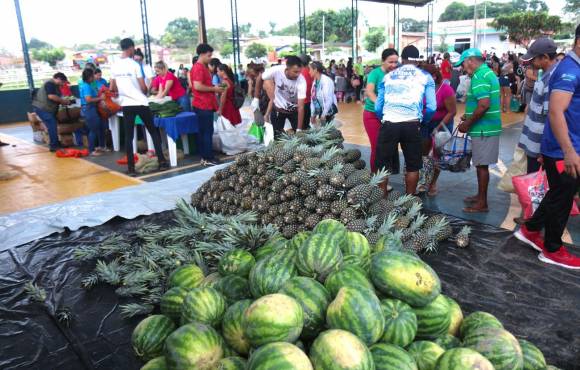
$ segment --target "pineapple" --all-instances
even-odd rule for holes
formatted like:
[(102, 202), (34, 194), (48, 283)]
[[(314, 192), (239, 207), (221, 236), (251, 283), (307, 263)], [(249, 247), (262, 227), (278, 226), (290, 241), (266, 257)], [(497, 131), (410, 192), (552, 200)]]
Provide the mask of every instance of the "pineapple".
[(338, 199), (340, 200), (336, 200), (331, 203), (331, 211), (334, 215), (339, 216), (347, 207), (348, 209), (348, 203), (347, 201), (343, 199)]
[(321, 220), (321, 216), (315, 213), (307, 216), (304, 222), (305, 226), (309, 229), (313, 229)]
[(273, 169), (268, 169), (264, 175), (265, 178), (271, 183), (272, 183), (277, 179), (279, 178), (279, 174), (277, 170)]
[(297, 212), (304, 208), (303, 207), (300, 199), (294, 199), (293, 200), (289, 202), (289, 211), (292, 212)]
[(319, 201), (316, 208), (316, 213), (322, 215), (330, 213), (330, 203), (325, 201)]
[(360, 159), (361, 158), (361, 154), (360, 150), (356, 149), (348, 149), (348, 150), (343, 151), (344, 155), (345, 162), (350, 163), (352, 163)]
[(285, 238), (289, 239), (291, 238), (299, 232), (299, 226), (296, 224), (290, 224), (282, 227), (282, 234)]
[(377, 188), (384, 180), (388, 176), (388, 172), (384, 170), (381, 170), (374, 174), (371, 178), (368, 184), (360, 184), (348, 191), (347, 196), (347, 201), (351, 204), (359, 204), (363, 205), (368, 203), (370, 197), (372, 192), (373, 188)]
[(340, 218), (343, 224), (346, 224), (356, 219), (358, 215), (358, 211), (354, 208), (351, 207), (347, 208), (341, 213)]
[(269, 209), (268, 208), (268, 213), (271, 217), (275, 217), (279, 214), (278, 211), (278, 207), (275, 205), (271, 205)]
[(321, 200), (330, 201), (334, 199), (336, 195), (336, 192), (334, 188), (330, 185), (321, 185), (316, 192), (317, 197)]
[(387, 196), (387, 201), (391, 202), (392, 203), (398, 199), (399, 198), (403, 196), (404, 195), (400, 192), (396, 190), (393, 190), (389, 192)]
[(354, 162), (353, 163), (353, 164), (356, 169), (361, 170), (365, 168), (366, 166), (366, 162), (364, 160), (360, 159)]
[(342, 168), (341, 172), (345, 177), (346, 178), (354, 172), (356, 171), (356, 169), (352, 163), (345, 163)]
[(427, 218), (425, 215), (423, 215), (419, 214), (411, 224), (409, 227), (402, 231), (401, 241), (406, 242), (412, 238), (414, 234), (418, 232), (420, 230), (424, 223)]
[(417, 203), (418, 204), (422, 205), (423, 204), (422, 199), (414, 195), (412, 195), (410, 199), (402, 205), (404, 208), (409, 209), (412, 205)]
[(339, 165), (343, 165), (345, 162), (340, 152), (339, 152), (334, 155), (325, 163), (325, 167), (329, 169), (333, 169), (335, 166)]
[(351, 189), (357, 186), (358, 185), (364, 184), (368, 184), (371, 178), (371, 174), (369, 171), (363, 170), (356, 170), (353, 172), (346, 178), (345, 185), (346, 188)]
[(421, 209), (421, 205), (417, 203), (413, 203), (413, 204), (404, 215), (399, 216), (395, 224), (395, 228), (399, 230), (406, 229), (414, 218), (418, 215)]
[(300, 194), (303, 196), (308, 196), (316, 193), (317, 189), (317, 184), (315, 180), (311, 178), (307, 178), (300, 186)]
[(456, 245), (459, 247), (464, 248), (468, 246), (469, 244), (469, 236), (471, 232), (471, 227), (467, 226), (464, 226), (457, 235), (456, 238)]
[(312, 211), (315, 210), (318, 204), (318, 199), (316, 195), (308, 195), (304, 200), (304, 207), (307, 209)]
[(290, 179), (292, 183), (298, 186), (299, 186), (307, 180), (309, 179), (308, 173), (304, 171), (300, 170), (298, 170), (291, 174)]
[(266, 200), (270, 205), (274, 205), (279, 203), (280, 201), (280, 195), (277, 193), (269, 193)]
[(362, 219), (354, 219), (346, 224), (346, 226), (347, 230), (353, 232), (364, 233), (364, 232), (366, 228), (366, 220)]
[(297, 162), (295, 160), (291, 159), (289, 159), (289, 160), (285, 162), (281, 168), (281, 169), (284, 173), (289, 174), (295, 171), (297, 166)]
[(423, 226), (424, 228), (428, 228), (434, 226), (439, 220), (444, 219), (446, 220), (446, 218), (444, 215), (440, 214), (434, 214), (428, 218)]
[(378, 241), (380, 237), (380, 236), (377, 232), (373, 232), (366, 235), (367, 240), (371, 246), (374, 246)]
[(285, 196), (286, 200), (290, 200), (294, 199), (298, 196), (299, 192), (298, 186), (291, 184), (284, 189), (281, 194), (281, 198)]
[(381, 188), (377, 186), (372, 188), (371, 193), (368, 200), (368, 203), (374, 203), (378, 202), (382, 199), (384, 194), (382, 189)]
[(299, 224), (303, 224), (308, 216), (310, 215), (310, 211), (304, 208), (301, 208), (301, 209), (297, 211), (297, 217)]
[(377, 215), (379, 216), (384, 215), (388, 212), (389, 208), (389, 204), (387, 200), (385, 199), (381, 199), (377, 202), (375, 202), (371, 204), (368, 210), (369, 213), (373, 215)]
[(436, 251), (437, 245), (436, 236), (444, 229), (445, 225), (445, 220), (439, 220), (432, 226), (428, 228), (424, 228), (419, 231), (405, 246), (406, 249), (409, 249), (417, 253), (424, 251), (432, 252)]
[(388, 210), (398, 216), (406, 212), (407, 210), (403, 205), (410, 201), (413, 197), (413, 195), (408, 195), (408, 194), (400, 197), (393, 202), (392, 203), (392, 208)]
[(282, 217), (284, 217), (284, 223), (287, 224), (293, 224), (297, 222), (298, 220), (298, 218), (296, 214), (294, 213), (288, 213)]

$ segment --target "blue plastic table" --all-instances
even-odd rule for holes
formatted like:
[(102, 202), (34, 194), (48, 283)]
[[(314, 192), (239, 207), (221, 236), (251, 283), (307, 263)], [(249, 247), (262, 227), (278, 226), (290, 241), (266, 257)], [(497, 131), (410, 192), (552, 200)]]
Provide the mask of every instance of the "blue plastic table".
[(184, 154), (189, 154), (189, 143), (187, 138), (187, 134), (197, 134), (199, 130), (198, 120), (196, 114), (192, 112), (182, 112), (173, 117), (164, 118), (156, 117), (154, 121), (155, 126), (164, 129), (167, 136), (168, 148), (170, 160), (170, 164), (173, 168), (177, 166), (177, 149), (176, 142), (181, 136), (184, 152)]

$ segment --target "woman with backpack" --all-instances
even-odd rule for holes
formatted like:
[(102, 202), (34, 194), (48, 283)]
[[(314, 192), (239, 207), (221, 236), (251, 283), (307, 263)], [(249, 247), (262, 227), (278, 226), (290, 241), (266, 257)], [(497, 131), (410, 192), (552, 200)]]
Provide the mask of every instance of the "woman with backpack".
[(217, 73), (221, 81), (221, 84), (227, 85), (227, 88), (225, 92), (221, 94), (218, 112), (219, 115), (224, 117), (229, 120), (231, 124), (236, 125), (242, 122), (240, 111), (236, 106), (234, 101), (235, 99), (234, 92), (236, 87), (235, 84), (235, 78), (233, 72), (230, 67), (224, 64), (220, 64), (217, 69)]

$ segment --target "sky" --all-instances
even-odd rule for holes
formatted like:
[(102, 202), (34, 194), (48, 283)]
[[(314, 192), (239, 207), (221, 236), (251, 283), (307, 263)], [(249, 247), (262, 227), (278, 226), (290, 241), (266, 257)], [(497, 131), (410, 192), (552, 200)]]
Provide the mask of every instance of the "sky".
[[(139, 0), (101, 0), (97, 1), (77, 0), (20, 0), (22, 15), (27, 39), (34, 37), (58, 46), (70, 46), (83, 43), (95, 43), (114, 36), (142, 35)], [(276, 22), (278, 29), (296, 22), (298, 18), (298, 1), (286, 0), (238, 0), (238, 20), (240, 24), (251, 22), (253, 30), (270, 30), (269, 21)], [(167, 23), (173, 19), (182, 16), (197, 19), (197, 0), (148, 0), (149, 29), (151, 35), (157, 37), (161, 35)], [(0, 47), (19, 54), (21, 47), (13, 0), (0, 0), (0, 32), (3, 36), (0, 40)], [(205, 0), (206, 27), (221, 27), (231, 30), (230, 0)], [(359, 13), (372, 26), (384, 26), (386, 21), (392, 20), (392, 5), (379, 4), (370, 2), (359, 1)], [(311, 13), (319, 9), (339, 9), (351, 6), (351, 0), (306, 0), (306, 14)], [(407, 17), (422, 20), (427, 20), (427, 8), (418, 8), (401, 6), (401, 18)], [(436, 20), (452, 0), (435, 0), (434, 11)], [(565, 4), (565, 0), (549, 0), (550, 13), (558, 15)], [(473, 0), (458, 0), (469, 5), (473, 4)], [(92, 11), (87, 5), (93, 4)]]

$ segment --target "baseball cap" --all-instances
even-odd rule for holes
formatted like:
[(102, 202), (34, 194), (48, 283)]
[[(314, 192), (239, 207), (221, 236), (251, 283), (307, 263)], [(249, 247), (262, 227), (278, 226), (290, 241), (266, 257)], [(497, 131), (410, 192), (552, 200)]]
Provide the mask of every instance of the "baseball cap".
[(463, 51), (461, 55), (459, 61), (453, 66), (457, 67), (461, 66), (464, 61), (469, 58), (474, 57), (483, 58), (482, 54), (480, 50), (476, 48), (470, 48), (468, 49)]
[(526, 54), (521, 57), (520, 59), (525, 62), (529, 61), (538, 56), (546, 54), (552, 54), (557, 52), (557, 47), (555, 43), (552, 39), (545, 37), (535, 40), (529, 48)]

